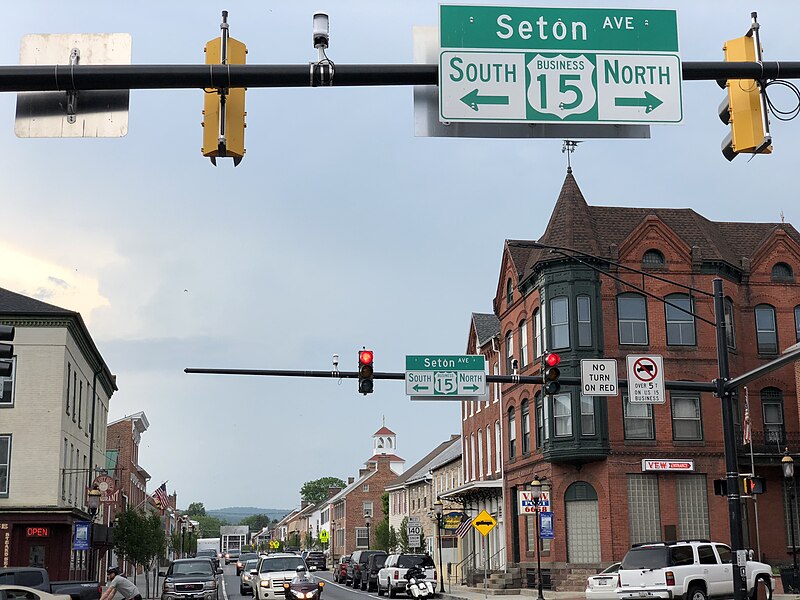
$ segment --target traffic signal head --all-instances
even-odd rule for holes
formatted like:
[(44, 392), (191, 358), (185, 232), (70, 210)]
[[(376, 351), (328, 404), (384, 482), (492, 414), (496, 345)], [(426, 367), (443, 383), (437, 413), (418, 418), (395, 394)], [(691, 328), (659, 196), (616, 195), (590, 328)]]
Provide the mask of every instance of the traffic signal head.
[(373, 392), (374, 386), (373, 378), (374, 372), (373, 362), (374, 358), (374, 353), (370, 350), (364, 349), (359, 352), (358, 390), (359, 392), (365, 395)]
[[(727, 94), (719, 107), (719, 116), (723, 123), (730, 126), (731, 130), (722, 143), (722, 152), (726, 159), (731, 161), (740, 153), (767, 154), (772, 152), (771, 140), (766, 112), (766, 104), (760, 84), (752, 79), (729, 79), (726, 83)], [(725, 42), (724, 49), (726, 62), (755, 62), (761, 59), (757, 52), (755, 35), (748, 35)]]
[[(11, 360), (13, 357), (14, 349), (12, 344), (4, 343), (0, 343), (0, 359), (8, 359), (6, 360), (0, 360), (0, 377), (11, 377), (13, 366)], [(15, 328), (12, 326), (4, 325), (0, 325), (0, 341), (5, 342), (9, 342), (13, 341), (15, 334)]]
[(740, 478), (742, 485), (742, 494), (744, 495), (763, 494), (766, 490), (766, 483), (764, 477), (747, 476), (743, 476)]
[(561, 360), (559, 355), (555, 353), (550, 353), (545, 356), (544, 361), (545, 364), (543, 372), (543, 393), (547, 395), (552, 395), (557, 394), (560, 390), (561, 386), (558, 380), (560, 376), (560, 370), (558, 366)]

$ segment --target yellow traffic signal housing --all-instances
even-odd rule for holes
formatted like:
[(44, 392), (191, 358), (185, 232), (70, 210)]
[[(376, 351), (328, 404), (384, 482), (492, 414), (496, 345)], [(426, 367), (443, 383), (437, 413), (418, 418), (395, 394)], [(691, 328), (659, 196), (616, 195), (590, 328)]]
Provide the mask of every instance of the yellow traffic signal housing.
[[(205, 89), (203, 120), (203, 142), (202, 153), (216, 165), (216, 157), (232, 157), (235, 166), (240, 163), (245, 153), (244, 143), (245, 117), (245, 88), (228, 88), (224, 89)], [(227, 64), (245, 64), (247, 51), (245, 44), (233, 38), (227, 37)], [(222, 64), (222, 37), (208, 41), (205, 47), (205, 64)], [(220, 120), (223, 105), (224, 109), (223, 131), (225, 135), (221, 135)]]
[[(754, 79), (728, 79), (726, 83), (727, 96), (720, 105), (719, 110), (720, 119), (731, 126), (731, 131), (722, 142), (722, 153), (729, 162), (740, 153), (767, 154), (772, 152), (771, 142), (760, 85)], [(757, 62), (755, 36), (744, 36), (724, 42), (725, 62)]]

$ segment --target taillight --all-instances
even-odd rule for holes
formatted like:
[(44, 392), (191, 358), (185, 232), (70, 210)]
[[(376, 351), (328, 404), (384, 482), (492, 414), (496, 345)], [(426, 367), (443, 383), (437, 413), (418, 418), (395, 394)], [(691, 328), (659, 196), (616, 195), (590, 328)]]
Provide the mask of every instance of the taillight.
[(675, 580), (674, 573), (670, 571), (665, 572), (666, 581), (666, 585), (669, 586), (674, 586), (675, 584)]
[(399, 572), (400, 571), (396, 570), (394, 572), (394, 579), (397, 580), (399, 576)]
[(434, 571), (434, 575), (433, 578), (435, 582), (437, 579), (437, 573), (438, 572)]

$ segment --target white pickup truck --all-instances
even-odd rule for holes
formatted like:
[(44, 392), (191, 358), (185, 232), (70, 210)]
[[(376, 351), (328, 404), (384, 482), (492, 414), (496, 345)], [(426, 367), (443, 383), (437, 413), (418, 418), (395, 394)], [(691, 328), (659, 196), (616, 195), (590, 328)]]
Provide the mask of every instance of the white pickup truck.
[[(733, 593), (732, 551), (726, 544), (704, 540), (646, 544), (633, 547), (625, 556), (619, 571), (618, 600), (664, 599), (701, 600), (722, 597), (731, 597)], [(747, 560), (746, 573), (748, 596), (754, 599), (757, 582), (761, 580), (766, 587), (768, 599), (772, 597), (773, 584), (770, 566), (764, 563)]]

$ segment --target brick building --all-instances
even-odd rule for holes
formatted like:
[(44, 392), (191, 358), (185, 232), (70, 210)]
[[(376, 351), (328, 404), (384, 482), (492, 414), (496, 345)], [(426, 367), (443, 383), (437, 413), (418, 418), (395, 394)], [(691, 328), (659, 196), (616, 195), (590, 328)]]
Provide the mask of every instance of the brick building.
[[(0, 379), (0, 532), (3, 538), (2, 566), (32, 566), (46, 568), (53, 580), (96, 578), (94, 551), (73, 549), (73, 532), (76, 525), (102, 519), (102, 508), (97, 516), (90, 514), (86, 490), (98, 469), (105, 465), (106, 425), (110, 399), (116, 388), (115, 378), (104, 361), (79, 313), (49, 304), (0, 288), (0, 323), (16, 327), (12, 376)], [(106, 535), (103, 527), (95, 525), (95, 539)]]
[[(542, 354), (555, 350), (561, 357), (561, 375), (580, 376), (580, 359), (615, 358), (623, 378), (626, 354), (662, 354), (666, 379), (709, 382), (717, 376), (715, 329), (700, 318), (713, 321), (712, 279), (723, 278), (731, 374), (735, 376), (757, 367), (800, 339), (800, 288), (794, 274), (800, 270), (800, 233), (790, 224), (711, 222), (692, 210), (589, 206), (569, 170), (541, 243), (579, 250), (583, 263), (523, 240), (506, 240), (493, 306), (500, 327), (488, 338), (476, 323), (490, 321), (492, 316), (473, 316), (467, 352), (487, 354), (492, 373), (538, 375)], [(534, 567), (533, 519), (519, 514), (517, 492), (528, 487), (534, 474), (545, 477), (555, 521), (555, 538), (542, 552), (543, 565), (551, 571), (554, 584), (564, 586), (569, 570), (592, 569), (621, 559), (633, 542), (704, 537), (729, 542), (728, 499), (714, 495), (713, 480), (725, 474), (720, 403), (713, 395), (671, 391), (662, 405), (630, 404), (625, 389), (618, 397), (586, 397), (576, 388), (564, 385), (558, 395), (541, 398), (538, 386), (514, 384), (494, 387), (490, 402), (463, 404), (464, 473), (467, 486), (502, 470), (505, 556), (508, 562), (523, 568)], [(789, 541), (788, 495), (779, 465), (785, 446), (794, 454), (800, 452), (796, 383), (792, 366), (775, 371), (748, 386), (755, 472), (767, 478), (767, 492), (759, 498), (761, 557), (772, 563), (787, 562)], [(750, 447), (741, 445), (742, 397), (736, 418), (740, 471), (750, 472)], [(753, 499), (744, 499), (746, 544), (756, 547)], [(671, 459), (685, 466), (681, 471), (655, 470)], [(661, 277), (655, 279), (624, 267)]]
[[(373, 454), (365, 463), (365, 467), (359, 470), (358, 477), (349, 477), (347, 486), (329, 500), (331, 519), (331, 536), (330, 540), (332, 559), (359, 549), (367, 549), (374, 540), (374, 527), (385, 518), (381, 499), (387, 485), (403, 472), (405, 461), (395, 454), (397, 446), (395, 433), (384, 426), (373, 434)], [(367, 527), (366, 515), (370, 516), (370, 527)]]

